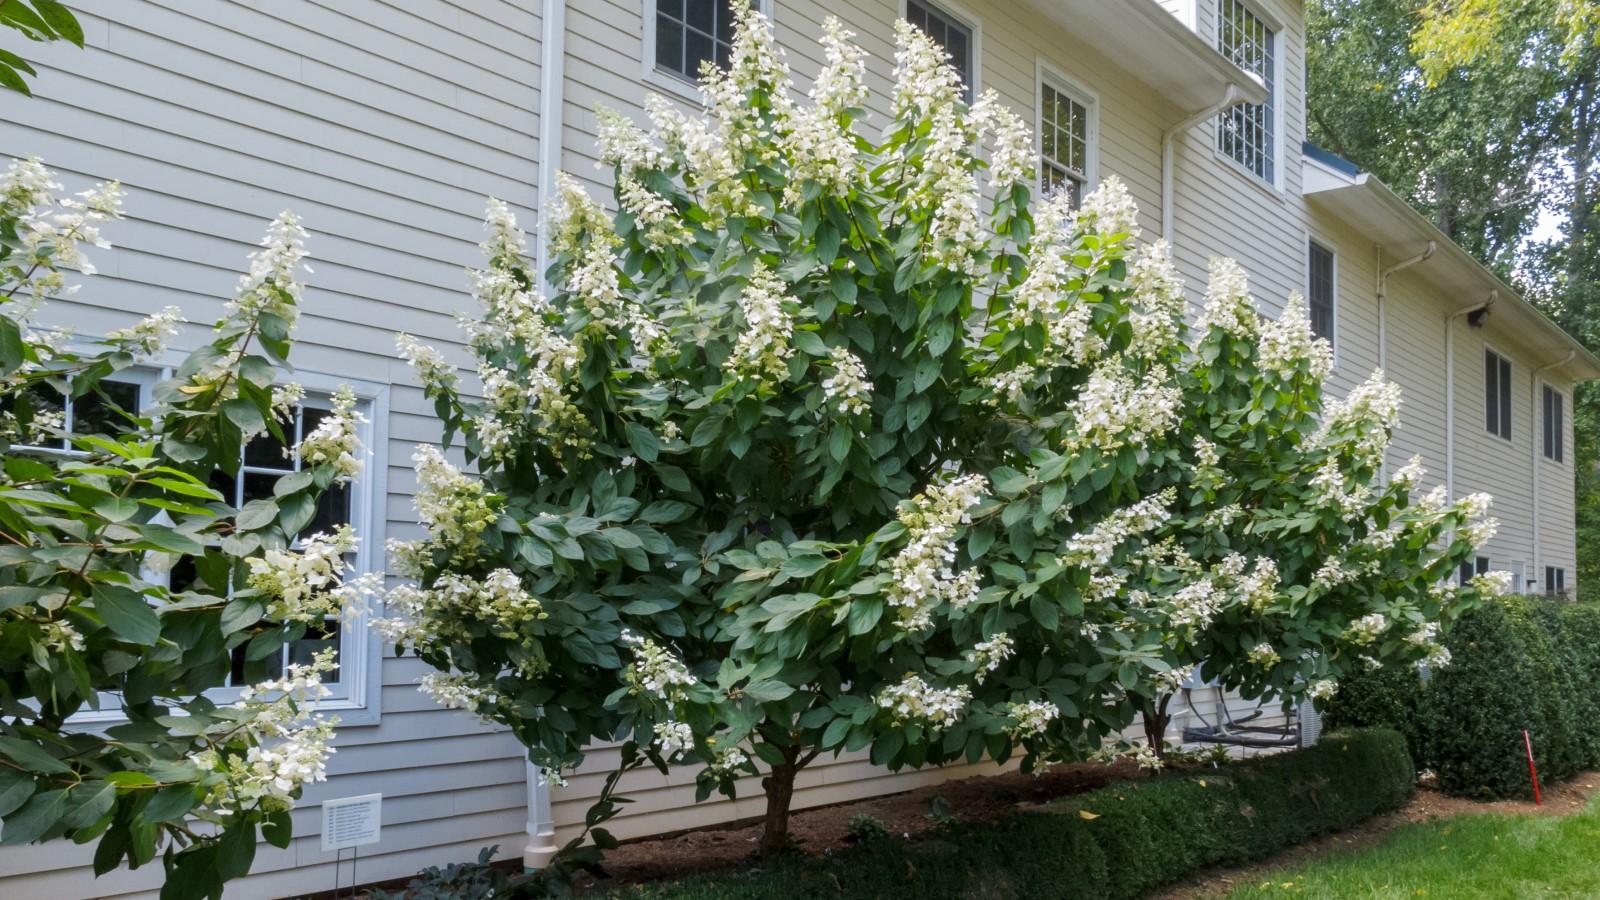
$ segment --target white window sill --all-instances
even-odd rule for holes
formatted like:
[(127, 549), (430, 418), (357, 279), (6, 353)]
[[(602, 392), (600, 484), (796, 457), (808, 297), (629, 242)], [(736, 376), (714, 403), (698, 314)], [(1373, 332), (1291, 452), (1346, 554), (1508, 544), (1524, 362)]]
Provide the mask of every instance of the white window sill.
[(671, 95), (675, 98), (691, 103), (697, 108), (703, 105), (704, 99), (696, 82), (690, 81), (674, 73), (652, 66), (645, 71), (642, 79), (646, 86)]

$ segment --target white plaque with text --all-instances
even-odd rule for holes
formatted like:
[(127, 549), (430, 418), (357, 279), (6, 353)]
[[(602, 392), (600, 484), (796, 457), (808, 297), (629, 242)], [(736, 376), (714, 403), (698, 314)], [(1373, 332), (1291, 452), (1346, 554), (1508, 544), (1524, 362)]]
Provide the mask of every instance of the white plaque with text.
[(377, 843), (380, 839), (382, 794), (377, 793), (329, 800), (322, 802), (321, 850), (334, 851)]

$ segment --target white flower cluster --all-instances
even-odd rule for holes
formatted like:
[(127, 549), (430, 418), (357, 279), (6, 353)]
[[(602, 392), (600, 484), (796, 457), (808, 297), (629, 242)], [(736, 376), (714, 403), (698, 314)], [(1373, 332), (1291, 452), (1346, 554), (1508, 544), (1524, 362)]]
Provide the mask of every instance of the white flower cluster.
[(620, 638), (631, 650), (634, 657), (626, 677), (630, 685), (630, 691), (637, 695), (649, 695), (670, 704), (682, 701), (687, 695), (687, 689), (697, 685), (698, 681), (678, 659), (650, 639), (625, 630)]
[(981, 498), (987, 488), (987, 480), (978, 474), (959, 477), (947, 483), (933, 485), (913, 499), (899, 514), (899, 520), (907, 528), (907, 545), (889, 561), (891, 579), (885, 593), (888, 604), (899, 611), (899, 626), (908, 631), (918, 631), (931, 626), (933, 612), (940, 603), (948, 603), (957, 608), (965, 607), (975, 600), (979, 589), (977, 570), (969, 570), (958, 575), (951, 570), (956, 557), (957, 526), (970, 522), (970, 510)]
[(1208, 577), (1187, 584), (1161, 599), (1162, 608), (1168, 623), (1173, 629), (1200, 631), (1207, 627), (1221, 610), (1227, 597), (1218, 590), (1213, 580)]
[(1270, 668), (1282, 660), (1278, 651), (1270, 643), (1262, 642), (1252, 647), (1247, 653), (1247, 660), (1254, 665), (1264, 668)]
[(1273, 559), (1265, 557), (1256, 557), (1253, 569), (1250, 574), (1237, 578), (1236, 588), (1242, 604), (1252, 611), (1258, 614), (1269, 608), (1276, 599), (1279, 580), (1279, 571), (1276, 563)]
[(1260, 324), (1253, 300), (1250, 296), (1247, 275), (1241, 266), (1232, 258), (1212, 258), (1209, 262), (1209, 276), (1203, 311), (1196, 326), (1201, 335), (1206, 335), (1211, 327), (1219, 328), (1234, 339), (1254, 339)]
[(86, 649), (85, 639), (69, 622), (62, 620), (51, 620), (41, 626), (40, 644), (53, 654), (60, 654), (69, 649), (80, 652)]
[(355, 550), (358, 540), (352, 527), (346, 524), (338, 526), (332, 534), (318, 533), (304, 540), (299, 550), (267, 549), (261, 556), (248, 558), (247, 585), (267, 598), (266, 617), (272, 621), (306, 623), (319, 622), (346, 609), (356, 609), (364, 596), (376, 590), (382, 575), (377, 573), (347, 582), (343, 579), (346, 568), (345, 555)]
[(1114, 511), (1090, 528), (1070, 538), (1058, 560), (1064, 566), (1082, 566), (1103, 565), (1111, 559), (1117, 548), (1132, 538), (1149, 532), (1165, 524), (1170, 518), (1170, 505), (1176, 501), (1176, 489), (1168, 488), (1128, 506)]
[(1093, 448), (1107, 455), (1129, 445), (1142, 445), (1176, 427), (1182, 398), (1180, 389), (1168, 380), (1168, 372), (1158, 367), (1147, 373), (1142, 381), (1137, 382), (1120, 358), (1112, 357), (1096, 367), (1077, 397), (1067, 404), (1074, 430), (1063, 442), (1068, 451), (1077, 452)]
[(1337, 401), (1325, 412), (1319, 430), (1312, 438), (1316, 446), (1330, 446), (1341, 443), (1356, 461), (1375, 468), (1381, 463), (1391, 437), (1399, 423), (1401, 392), (1398, 385), (1385, 381), (1382, 370), (1376, 370), (1367, 380), (1352, 390), (1343, 400)]
[(620, 168), (624, 177), (630, 177), (638, 170), (662, 169), (666, 160), (661, 150), (627, 117), (612, 109), (602, 107), (597, 110), (597, 135), (596, 139), (599, 161), (606, 165)]
[(1137, 222), (1138, 209), (1124, 183), (1114, 174), (1103, 179), (1100, 186), (1085, 198), (1074, 216), (1074, 229), (1081, 233), (1097, 235), (1103, 246), (1118, 246), (1136, 239), (1141, 232)]
[(711, 761), (707, 763), (707, 771), (716, 779), (721, 780), (736, 776), (749, 762), (749, 757), (744, 751), (735, 746), (716, 751)]
[(152, 357), (161, 353), (170, 339), (178, 334), (182, 313), (177, 306), (168, 306), (127, 328), (110, 331), (106, 337), (107, 341), (123, 347), (126, 351), (141, 357)]
[(292, 329), (297, 320), (303, 288), (298, 278), (301, 271), (308, 273), (312, 270), (302, 262), (308, 256), (304, 246), (306, 232), (293, 212), (285, 209), (271, 222), (261, 243), (262, 249), (251, 253), (248, 272), (241, 277), (235, 297), (227, 306), (229, 320), (238, 325), (248, 325), (266, 314), (276, 316)]
[(1301, 293), (1293, 292), (1280, 316), (1263, 327), (1258, 346), (1258, 360), (1261, 368), (1283, 379), (1288, 379), (1297, 374), (1301, 361), (1309, 361), (1312, 379), (1320, 383), (1332, 368), (1333, 357), (1331, 343), (1312, 334), (1308, 311)]
[(1420, 455), (1414, 455), (1407, 464), (1396, 471), (1390, 479), (1390, 483), (1398, 486), (1408, 491), (1415, 489), (1426, 474), (1426, 470), (1424, 466)]
[(1512, 573), (1502, 570), (1492, 570), (1475, 575), (1470, 582), (1470, 586), (1481, 594), (1487, 597), (1501, 597), (1510, 594), (1512, 589)]
[(602, 239), (611, 234), (611, 221), (604, 211), (589, 195), (579, 183), (566, 172), (557, 172), (557, 195), (547, 201), (546, 227), (550, 237), (550, 252), (554, 255), (579, 255), (586, 240), (594, 235)]
[(1418, 668), (1435, 671), (1448, 667), (1452, 659), (1451, 651), (1438, 642), (1439, 626), (1434, 622), (1425, 622), (1415, 631), (1407, 637), (1407, 642), (1424, 651), (1424, 655), (1417, 663)]
[(6, 172), (0, 175), (0, 219), (15, 220), (17, 242), (7, 263), (22, 273), (21, 280), (8, 291), (12, 298), (25, 289), (30, 298), (17, 318), (22, 319), (48, 298), (71, 294), (59, 269), (70, 268), (91, 276), (96, 270), (82, 250), (83, 243), (106, 249), (111, 246), (100, 234), (100, 225), (120, 217), (121, 188), (117, 182), (108, 182), (70, 198), (57, 198), (53, 192), (62, 189), (38, 158), (14, 159)]
[(1324, 679), (1310, 683), (1305, 694), (1314, 701), (1325, 702), (1332, 699), (1338, 690), (1337, 682)]
[(683, 223), (676, 208), (669, 199), (645, 186), (634, 174), (625, 173), (619, 177), (617, 188), (620, 205), (632, 217), (646, 244), (656, 251), (663, 251), (692, 242), (693, 236)]
[(994, 671), (1007, 659), (1014, 655), (1014, 641), (1007, 633), (1000, 633), (990, 638), (978, 643), (964, 655), (965, 660), (977, 667), (978, 679), (980, 683), (987, 674)]
[(302, 438), (298, 450), (302, 462), (309, 466), (330, 466), (335, 471), (335, 483), (346, 483), (360, 474), (364, 464), (360, 428), (368, 419), (356, 409), (357, 399), (352, 389), (345, 384), (334, 393), (332, 404), (332, 415), (323, 418), (312, 432)]
[(1364, 516), (1370, 497), (1370, 490), (1366, 485), (1348, 483), (1335, 458), (1330, 456), (1317, 470), (1309, 482), (1316, 505), (1323, 508), (1338, 509), (1342, 519), (1348, 522)]
[(788, 376), (788, 360), (795, 351), (790, 342), (794, 321), (785, 306), (796, 302), (787, 295), (787, 284), (763, 265), (757, 264), (740, 295), (739, 302), (743, 324), (730, 354), (723, 367), (736, 378), (747, 378), (764, 383), (783, 382)]
[(867, 375), (865, 367), (859, 358), (846, 347), (831, 347), (830, 356), (834, 371), (821, 385), (825, 400), (832, 404), (838, 415), (848, 417), (862, 414), (869, 411), (873, 386)]
[(476, 714), (486, 721), (491, 721), (490, 716), (498, 702), (498, 695), (491, 689), (483, 688), (464, 675), (450, 675), (434, 672), (423, 675), (418, 682), (419, 689), (442, 707), (449, 709), (462, 709)]
[(1375, 612), (1364, 615), (1353, 622), (1346, 628), (1344, 635), (1345, 639), (1355, 644), (1364, 646), (1372, 644), (1384, 635), (1387, 631), (1390, 623), (1388, 617), (1381, 613)]
[(418, 445), (413, 457), (418, 486), (412, 499), (420, 523), (426, 527), (433, 542), (450, 549), (454, 556), (469, 558), (474, 555), (481, 542), (481, 532), (495, 521), (497, 515), (492, 500), (481, 482), (466, 475), (446, 460), (442, 452), (434, 445)]
[[(701, 69), (701, 90), (713, 121), (709, 126), (691, 129), (708, 135), (708, 139), (691, 138), (684, 132), (687, 174), (693, 174), (692, 185), (702, 191), (702, 204), (716, 225), (729, 216), (765, 217), (767, 211), (752, 201), (744, 177), (747, 159), (754, 158), (760, 165), (775, 162), (773, 141), (793, 114), (792, 85), (782, 48), (778, 46), (769, 20), (745, 0), (734, 0), (735, 33), (726, 69), (707, 62)], [(760, 110), (747, 99), (759, 92), (765, 94), (770, 110)]]
[(1043, 734), (1048, 728), (1051, 722), (1058, 718), (1060, 711), (1056, 705), (1045, 701), (1030, 701), (1010, 703), (1005, 710), (1010, 721), (1004, 730), (1015, 740), (1023, 740)]
[(1462, 537), (1475, 547), (1482, 547), (1498, 532), (1498, 521), (1486, 514), (1492, 502), (1492, 497), (1486, 493), (1478, 492), (1456, 502), (1455, 507), (1468, 521), (1461, 531)]
[(962, 716), (971, 697), (970, 689), (960, 686), (940, 689), (931, 686), (919, 676), (909, 675), (899, 683), (884, 688), (878, 699), (878, 706), (889, 712), (895, 723), (915, 722), (936, 729), (948, 727), (956, 723)]
[(655, 744), (659, 753), (665, 758), (670, 761), (683, 753), (691, 752), (696, 747), (693, 732), (689, 724), (670, 720), (658, 723), (654, 726)]
[(1128, 355), (1144, 359), (1157, 359), (1177, 345), (1182, 331), (1187, 304), (1183, 291), (1183, 283), (1170, 256), (1170, 246), (1164, 238), (1136, 251), (1128, 264), (1127, 279), (1136, 307), (1130, 319), (1132, 335), (1127, 351)]
[(436, 397), (452, 389), (457, 381), (457, 368), (446, 360), (443, 354), (434, 347), (422, 344), (408, 334), (400, 333), (396, 335), (396, 354), (415, 371), (427, 396)]
[(249, 745), (243, 755), (223, 752), (211, 745), (193, 754), (190, 759), (203, 769), (216, 773), (222, 779), (210, 788), (206, 802), (228, 818), (255, 809), (270, 812), (290, 810), (302, 785), (326, 780), (326, 758), (335, 751), (329, 746), (337, 719), (314, 717), (315, 703), (330, 693), (320, 679), (336, 668), (332, 649), (318, 653), (310, 665), (288, 665), (282, 678), (245, 688), (233, 708), (245, 714), (240, 732)]
[(829, 15), (823, 23), (823, 44), (826, 62), (810, 90), (811, 105), (798, 111), (781, 125), (782, 138), (791, 169), (791, 184), (786, 190), (786, 205), (792, 205), (799, 200), (798, 186), (809, 182), (817, 183), (830, 195), (843, 196), (851, 186), (857, 154), (855, 138), (842, 124), (845, 111), (861, 105), (866, 99), (864, 50), (849, 42), (854, 35), (843, 27), (835, 16)]
[(991, 187), (997, 190), (1009, 190), (1012, 185), (1032, 180), (1037, 162), (1032, 134), (1021, 118), (1007, 106), (996, 91), (988, 89), (973, 107), (972, 116), (980, 135), (992, 135), (993, 149), (989, 163)]

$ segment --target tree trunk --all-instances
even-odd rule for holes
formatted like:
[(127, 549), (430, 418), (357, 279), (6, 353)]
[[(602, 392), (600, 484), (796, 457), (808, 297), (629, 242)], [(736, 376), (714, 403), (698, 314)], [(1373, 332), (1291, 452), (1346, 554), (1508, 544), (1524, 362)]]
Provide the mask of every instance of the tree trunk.
[(1159, 760), (1164, 763), (1167, 757), (1166, 732), (1171, 720), (1169, 707), (1173, 694), (1165, 694), (1157, 702), (1145, 702), (1143, 714), (1143, 726), (1147, 742)]
[(763, 834), (760, 849), (761, 855), (772, 855), (790, 849), (789, 818), (796, 776), (800, 768), (798, 747), (792, 747), (784, 749), (784, 762), (773, 766), (770, 773), (761, 781), (767, 800)]

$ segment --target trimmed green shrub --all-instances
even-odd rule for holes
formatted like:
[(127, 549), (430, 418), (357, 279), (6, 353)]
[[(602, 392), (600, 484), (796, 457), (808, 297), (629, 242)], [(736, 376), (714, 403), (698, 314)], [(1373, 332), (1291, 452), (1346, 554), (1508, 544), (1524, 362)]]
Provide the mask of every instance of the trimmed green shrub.
[(915, 842), (877, 841), (824, 858), (794, 857), (742, 871), (627, 889), (612, 896), (637, 900), (848, 900), (906, 896), (929, 900), (983, 900), (1024, 897), (1034, 900), (1127, 900), (1203, 867), (1247, 862), (1315, 836), (1347, 828), (1370, 816), (1400, 806), (1414, 789), (1415, 773), (1402, 735), (1384, 728), (1329, 734), (1318, 746), (1207, 771), (1171, 773), (1143, 781), (1125, 782), (1044, 806), (997, 823), (968, 823)]
[(1432, 675), (1420, 718), (1425, 737), (1425, 764), (1437, 772), (1441, 789), (1453, 794), (1487, 797), (1521, 797), (1530, 791), (1523, 751), (1522, 730), (1540, 730), (1538, 696), (1527, 648), (1504, 604), (1487, 604), (1463, 617), (1443, 641), (1454, 657), (1451, 665)]
[(1559, 612), (1562, 628), (1564, 651), (1572, 663), (1577, 685), (1581, 688), (1572, 693), (1576, 721), (1582, 725), (1577, 743), (1582, 760), (1581, 767), (1587, 769), (1600, 767), (1600, 603), (1561, 604)]
[(1425, 758), (1421, 720), (1424, 686), (1416, 668), (1390, 666), (1362, 671), (1340, 681), (1338, 692), (1331, 699), (1317, 704), (1329, 729), (1388, 727), (1400, 732), (1405, 739), (1413, 759), (1421, 767)]

